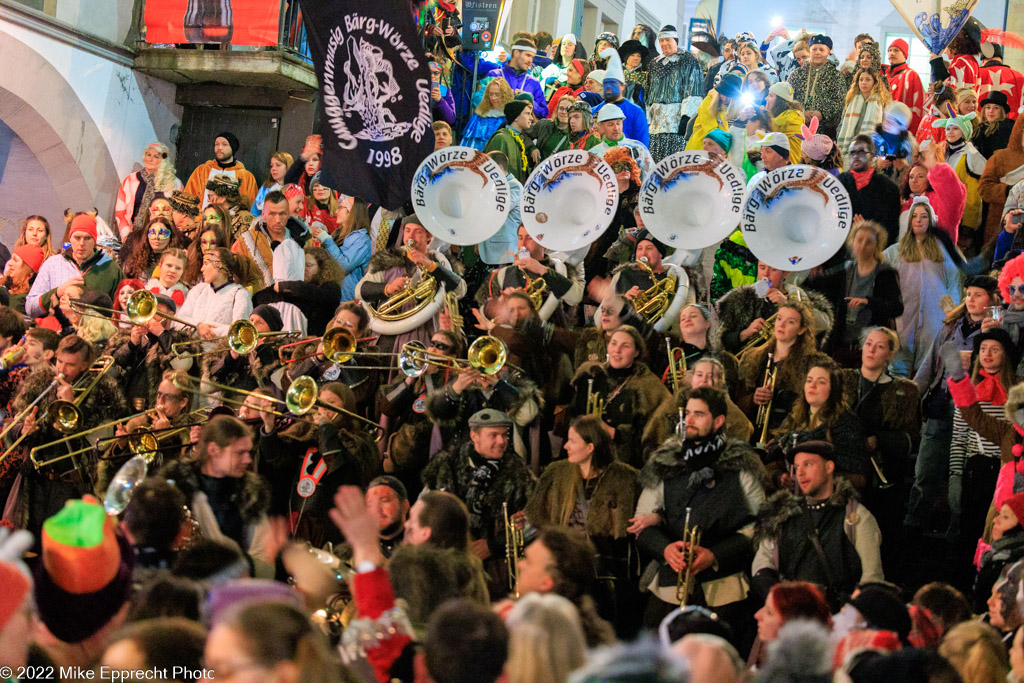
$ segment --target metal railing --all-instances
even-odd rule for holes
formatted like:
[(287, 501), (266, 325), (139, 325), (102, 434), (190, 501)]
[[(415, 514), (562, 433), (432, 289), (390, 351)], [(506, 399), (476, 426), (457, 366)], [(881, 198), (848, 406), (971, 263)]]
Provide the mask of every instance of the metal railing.
[(312, 60), (305, 26), (302, 20), (302, 14), (297, 0), (282, 0), (279, 27), (279, 47), (299, 57), (312, 65)]

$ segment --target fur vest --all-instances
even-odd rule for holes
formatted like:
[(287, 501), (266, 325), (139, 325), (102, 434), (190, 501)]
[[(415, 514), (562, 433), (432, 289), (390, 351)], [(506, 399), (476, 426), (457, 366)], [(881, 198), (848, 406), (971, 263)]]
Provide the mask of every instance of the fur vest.
[[(235, 498), (239, 511), (244, 522), (250, 525), (256, 524), (268, 511), (270, 504), (270, 491), (266, 482), (257, 474), (247, 471), (243, 476)], [(190, 502), (200, 490), (200, 464), (198, 460), (181, 460), (168, 463), (160, 471), (159, 476), (173, 481)]]
[[(611, 463), (600, 475), (595, 490), (588, 504), (585, 525), (588, 537), (603, 537), (622, 538), (626, 536), (629, 520), (634, 514), (636, 501), (639, 495), (638, 472), (633, 467), (616, 461)], [(561, 524), (560, 515), (563, 503), (572, 493), (574, 484), (578, 484), (582, 493), (582, 479), (577, 465), (566, 460), (560, 460), (550, 464), (544, 471), (534, 493), (526, 507), (526, 516), (534, 526)]]
[[(668, 439), (652, 455), (639, 474), (639, 483), (644, 488), (653, 488), (669, 478), (693, 474), (688, 465), (678, 457), (682, 447), (682, 441), (676, 434)], [(717, 479), (729, 472), (746, 472), (754, 477), (763, 485), (767, 484), (767, 473), (757, 453), (746, 443), (735, 440), (727, 440), (725, 447), (717, 461), (709, 466)]]
[[(733, 353), (737, 353), (745, 342), (738, 342), (738, 334), (758, 317), (767, 318), (777, 310), (777, 306), (768, 300), (758, 297), (752, 285), (744, 285), (728, 292), (718, 302), (720, 346)], [(827, 298), (818, 292), (810, 290), (800, 290), (808, 299), (816, 318), (827, 318), (827, 329), (822, 333), (816, 335), (820, 346), (825, 343), (833, 326), (834, 318), (833, 309)]]
[[(122, 370), (125, 374), (125, 381), (123, 387), (127, 390), (128, 386), (134, 383), (131, 376), (134, 372), (144, 372), (147, 406), (155, 406), (157, 391), (164, 372), (174, 369), (170, 363), (178, 357), (171, 350), (171, 345), (188, 340), (191, 336), (184, 331), (171, 329), (166, 331), (157, 342), (149, 344), (142, 359), (144, 368), (135, 367), (127, 368), (122, 366)], [(114, 355), (121, 366), (120, 351), (125, 349), (130, 340), (130, 329), (120, 329), (108, 340), (105, 353)]]
[(229, 347), (226, 341), (222, 341), (213, 349), (205, 353), (201, 358), (200, 370), (202, 378), (207, 379), (234, 387), (252, 389), (269, 385), (271, 381), (271, 376), (281, 365), (279, 358), (275, 352), (276, 345), (264, 344), (258, 347), (246, 356), (236, 359), (231, 357)]
[[(83, 418), (81, 428), (83, 430), (129, 415), (129, 406), (117, 379), (111, 377), (113, 368), (95, 386), (79, 407)], [(23, 382), (13, 404), (15, 411), (22, 410), (45, 390), (56, 376), (55, 368), (47, 367), (30, 374)], [(56, 392), (54, 388), (39, 404), (39, 416), (53, 402)]]

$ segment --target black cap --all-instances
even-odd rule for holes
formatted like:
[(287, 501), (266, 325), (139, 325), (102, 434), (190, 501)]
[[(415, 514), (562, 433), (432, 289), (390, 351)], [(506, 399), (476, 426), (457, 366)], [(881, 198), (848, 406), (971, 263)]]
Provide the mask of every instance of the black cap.
[(986, 290), (992, 298), (997, 298), (999, 292), (997, 279), (987, 275), (974, 275), (966, 278), (964, 285), (964, 290), (971, 287), (980, 288)]
[(785, 454), (786, 460), (791, 463), (795, 460), (795, 456), (799, 453), (808, 453), (818, 455), (826, 460), (834, 460), (834, 449), (832, 444), (823, 440), (808, 440), (794, 443), (786, 449)]
[(401, 481), (394, 476), (386, 475), (382, 475), (373, 479), (367, 487), (367, 491), (378, 486), (386, 486), (395, 491), (401, 501), (408, 501), (407, 489)]
[(981, 342), (988, 340), (993, 340), (998, 342), (1003, 347), (1004, 357), (1005, 357), (1004, 364), (1011, 369), (1015, 369), (1019, 361), (1019, 353), (1008, 331), (1000, 327), (994, 327), (985, 332), (981, 332), (974, 337), (973, 341), (974, 349), (973, 353), (976, 357), (980, 350)]

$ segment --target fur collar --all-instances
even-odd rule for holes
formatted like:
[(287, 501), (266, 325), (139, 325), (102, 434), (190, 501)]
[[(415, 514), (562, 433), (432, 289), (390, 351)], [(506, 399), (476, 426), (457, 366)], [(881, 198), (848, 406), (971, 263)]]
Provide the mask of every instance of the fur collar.
[[(270, 500), (270, 489), (266, 482), (259, 476), (251, 472), (246, 472), (243, 476), (243, 483), (238, 502), (239, 510), (244, 521), (250, 524), (257, 522), (269, 510)], [(178, 487), (190, 502), (199, 490), (200, 465), (198, 460), (180, 460), (168, 463), (160, 470), (160, 476), (174, 481)]]
[[(804, 497), (795, 495), (790, 490), (780, 490), (771, 496), (762, 507), (755, 526), (755, 545), (765, 538), (776, 538), (785, 522), (801, 514), (801, 507)], [(836, 477), (834, 481), (835, 490), (827, 502), (829, 506), (845, 508), (851, 500), (857, 500), (856, 491), (847, 479), (843, 477)]]
[[(672, 477), (689, 474), (687, 465), (679, 457), (682, 445), (679, 435), (671, 435), (652, 455), (642, 469), (639, 476), (640, 484), (645, 488), (652, 488)], [(710, 467), (716, 476), (729, 472), (747, 472), (755, 477), (764, 485), (767, 480), (766, 470), (756, 452), (746, 443), (738, 440), (728, 439), (724, 449), (716, 462)]]
[(1019, 411), (1024, 409), (1024, 383), (1019, 383), (1010, 388), (1008, 392), (1007, 400), (1004, 407), (1006, 419), (1013, 424), (1019, 427), (1024, 427)]

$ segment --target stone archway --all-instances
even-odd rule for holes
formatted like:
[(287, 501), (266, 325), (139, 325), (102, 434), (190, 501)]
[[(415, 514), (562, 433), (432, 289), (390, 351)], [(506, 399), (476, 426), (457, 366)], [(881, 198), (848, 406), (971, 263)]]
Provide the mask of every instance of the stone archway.
[(12, 67), (0, 70), (0, 117), (26, 144), (39, 161), (53, 185), (62, 206), (83, 211), (95, 206), (102, 216), (112, 214), (120, 179), (101, 132), (69, 83), (43, 56), (17, 38), (5, 33), (0, 41), (0, 63)]

